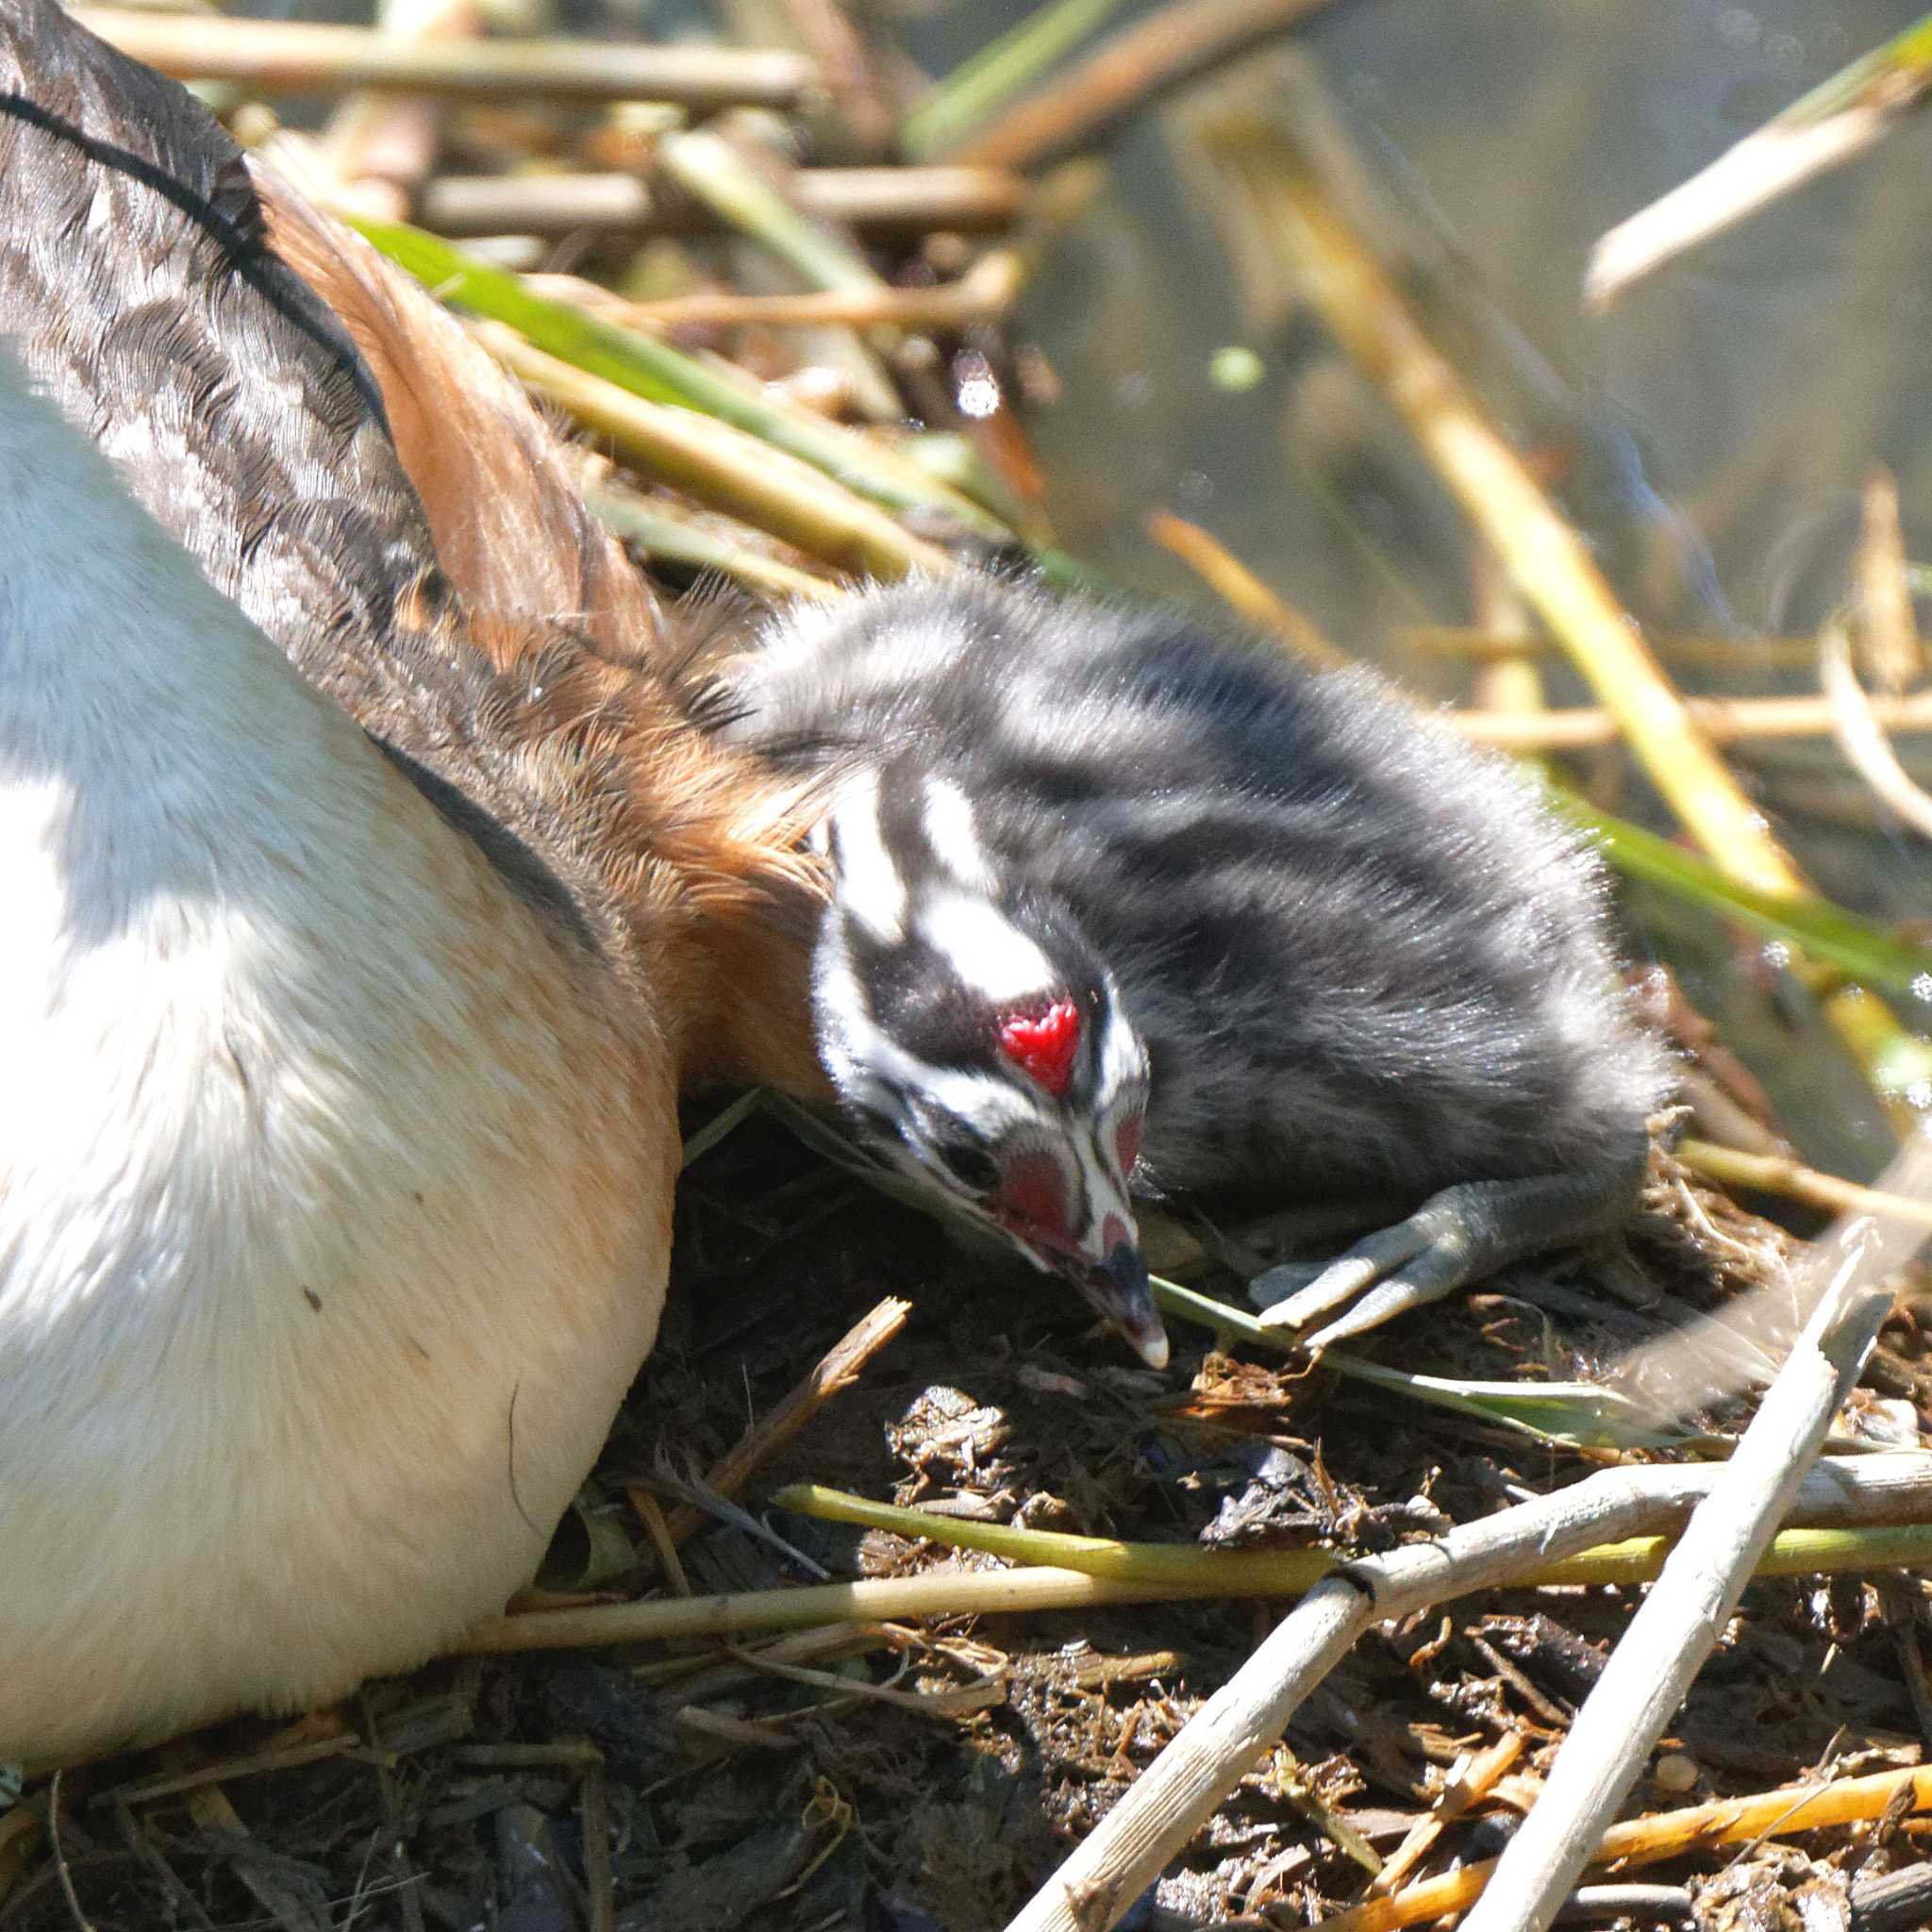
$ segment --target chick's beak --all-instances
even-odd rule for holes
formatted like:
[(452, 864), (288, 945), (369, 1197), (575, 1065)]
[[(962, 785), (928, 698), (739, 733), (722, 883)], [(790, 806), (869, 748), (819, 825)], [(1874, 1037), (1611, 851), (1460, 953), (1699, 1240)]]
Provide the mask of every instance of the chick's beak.
[(1076, 1287), (1106, 1320), (1125, 1338), (1150, 1369), (1165, 1369), (1170, 1357), (1169, 1341), (1152, 1297), (1148, 1269), (1139, 1248), (1124, 1239), (1114, 1243), (1103, 1263), (1084, 1263), (1068, 1271)]

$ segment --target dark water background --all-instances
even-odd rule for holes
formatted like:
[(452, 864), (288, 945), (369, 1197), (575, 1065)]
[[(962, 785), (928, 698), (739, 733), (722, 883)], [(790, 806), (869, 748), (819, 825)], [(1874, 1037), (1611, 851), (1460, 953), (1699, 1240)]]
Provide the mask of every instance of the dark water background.
[[(1915, 17), (1912, 0), (1729, 6), (1710, 0), (1359, 0), (1321, 14), (1298, 34), (1373, 175), (1436, 225), (1516, 349), (1483, 372), (1507, 399), (1535, 388), (1539, 364), (1581, 412), (1600, 474), (1585, 490), (1608, 541), (1656, 496), (1680, 511), (1711, 550), (1723, 604), (1744, 627), (1812, 625), (1837, 596), (1863, 471), (1876, 458), (1899, 471), (1909, 535), (1924, 530), (1932, 440), (1932, 117), (1921, 117), (1874, 153), (1665, 271), (1605, 318), (1585, 315), (1577, 292), (1589, 246), (1601, 231), (1694, 171), (1790, 100)], [(1215, 97), (1292, 116), (1267, 54), (1112, 142), (1110, 189), (1064, 237), (1023, 312), (1066, 386), (1065, 405), (1038, 424), (1063, 535), (1086, 555), (1130, 578), (1171, 580), (1139, 532), (1146, 507), (1163, 503), (1203, 522), (1339, 633), (1357, 638), (1415, 616), (1310, 494), (1308, 472), (1332, 481), (1350, 429), (1373, 453), (1369, 514), (1382, 518), (1385, 554), (1438, 619), (1464, 613), (1467, 572), (1437, 534), (1441, 508), (1370, 400), (1341, 381), (1308, 330), (1291, 319), (1257, 340), (1195, 172), (1188, 117)], [(973, 3), (944, 8), (908, 31), (915, 51), (942, 66), (1024, 9)], [(1261, 351), (1269, 373), (1258, 390), (1226, 395), (1208, 376), (1212, 351), (1241, 341)], [(1555, 406), (1520, 411), (1532, 436), (1564, 428)]]

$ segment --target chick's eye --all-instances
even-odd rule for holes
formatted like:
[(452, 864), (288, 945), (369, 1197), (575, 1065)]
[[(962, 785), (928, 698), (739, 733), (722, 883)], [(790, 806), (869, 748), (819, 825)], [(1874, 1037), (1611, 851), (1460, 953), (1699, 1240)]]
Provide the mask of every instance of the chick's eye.
[(930, 1143), (935, 1156), (967, 1189), (977, 1192), (991, 1191), (997, 1179), (998, 1170), (994, 1159), (979, 1142), (955, 1131), (936, 1136)]

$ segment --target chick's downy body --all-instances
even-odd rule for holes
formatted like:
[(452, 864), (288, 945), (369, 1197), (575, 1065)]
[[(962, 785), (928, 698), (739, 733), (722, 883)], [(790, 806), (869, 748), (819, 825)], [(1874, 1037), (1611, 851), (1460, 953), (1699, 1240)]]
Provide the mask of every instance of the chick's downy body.
[[(1646, 1146), (1645, 1120), (1668, 1088), (1662, 1054), (1631, 1020), (1607, 933), (1604, 880), (1595, 862), (1507, 763), (1474, 751), (1369, 674), (1308, 675), (1262, 643), (1218, 635), (1171, 611), (1110, 606), (976, 577), (889, 590), (790, 619), (727, 673), (740, 738), (782, 759), (829, 762), (839, 787), (885, 799), (936, 788), (947, 808), (878, 811), (866, 866), (890, 870), (911, 893), (952, 870), (947, 845), (971, 842), (1002, 902), (1045, 908), (1104, 963), (1146, 1058), (1146, 1101), (1136, 1191), (1264, 1190), (1278, 1199), (1381, 1194), (1432, 1204), (1433, 1222), (1352, 1269), (1349, 1286), (1421, 1265), (1433, 1286), (1619, 1219), (1633, 1203)], [(837, 894), (848, 897), (846, 846), (834, 838)]]

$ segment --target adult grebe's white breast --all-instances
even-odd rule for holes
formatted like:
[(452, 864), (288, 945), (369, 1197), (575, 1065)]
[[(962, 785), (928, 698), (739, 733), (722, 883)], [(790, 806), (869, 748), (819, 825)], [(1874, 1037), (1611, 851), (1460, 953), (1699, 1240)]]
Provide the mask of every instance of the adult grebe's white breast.
[(650, 1341), (662, 1289), (675, 1139), (672, 1075), (657, 1034), (589, 957), (558, 937), (341, 713), (315, 692), (121, 489), (102, 456), (37, 396), (10, 354), (0, 366), (0, 1756), (46, 1761), (166, 1731), (242, 1705), (294, 1706), (420, 1660), (525, 1580)]

